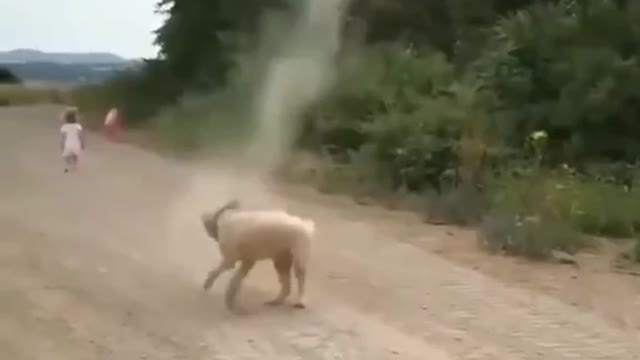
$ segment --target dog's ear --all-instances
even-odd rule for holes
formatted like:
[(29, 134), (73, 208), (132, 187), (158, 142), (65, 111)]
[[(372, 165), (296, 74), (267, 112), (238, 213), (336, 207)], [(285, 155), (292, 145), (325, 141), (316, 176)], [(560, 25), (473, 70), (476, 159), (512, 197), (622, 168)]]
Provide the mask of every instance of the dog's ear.
[(217, 240), (217, 220), (214, 213), (208, 212), (201, 214), (201, 221), (208, 235), (214, 239)]
[(226, 209), (237, 209), (240, 207), (240, 203), (239, 200), (235, 199), (234, 199), (230, 201), (223, 207)]
[(206, 225), (211, 222), (214, 218), (215, 214), (211, 212), (205, 212), (201, 214), (200, 219), (204, 226), (208, 226)]
[(209, 236), (219, 242), (218, 235), (218, 229), (219, 227), (218, 222), (220, 217), (225, 211), (239, 208), (240, 204), (238, 200), (235, 199), (228, 202), (217, 210), (216, 212), (206, 212), (201, 215), (201, 220), (205, 229)]

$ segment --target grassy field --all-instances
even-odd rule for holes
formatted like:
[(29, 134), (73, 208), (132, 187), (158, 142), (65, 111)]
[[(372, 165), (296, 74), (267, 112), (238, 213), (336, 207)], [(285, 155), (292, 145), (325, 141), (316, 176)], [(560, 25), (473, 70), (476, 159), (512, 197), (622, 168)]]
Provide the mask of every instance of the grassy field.
[(26, 105), (44, 103), (64, 103), (66, 99), (66, 93), (68, 85), (51, 84), (43, 83), (28, 83), (19, 85), (11, 84), (5, 85), (0, 83), (0, 106), (7, 106)]

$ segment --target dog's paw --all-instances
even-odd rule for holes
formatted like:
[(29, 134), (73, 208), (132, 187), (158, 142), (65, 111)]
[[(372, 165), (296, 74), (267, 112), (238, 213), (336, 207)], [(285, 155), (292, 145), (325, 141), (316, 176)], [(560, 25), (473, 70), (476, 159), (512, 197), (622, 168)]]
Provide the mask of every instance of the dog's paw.
[(249, 312), (246, 308), (240, 307), (235, 307), (226, 309), (232, 314), (236, 316), (244, 316), (249, 314)]
[(206, 291), (210, 290), (213, 285), (215, 279), (209, 276), (204, 281), (201, 286), (202, 290)]
[(276, 299), (274, 300), (268, 301), (263, 304), (266, 306), (272, 306), (270, 307), (278, 306), (282, 305), (284, 302), (284, 300)]

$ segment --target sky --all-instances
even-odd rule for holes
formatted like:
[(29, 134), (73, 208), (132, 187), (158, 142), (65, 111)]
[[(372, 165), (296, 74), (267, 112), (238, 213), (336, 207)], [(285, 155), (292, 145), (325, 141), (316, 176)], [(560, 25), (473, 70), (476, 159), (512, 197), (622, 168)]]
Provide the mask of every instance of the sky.
[(0, 0), (0, 50), (4, 51), (19, 48), (31, 48), (44, 51), (67, 52), (111, 52), (127, 58), (154, 57), (158, 49), (153, 44), (154, 36), (152, 32), (160, 26), (164, 19), (163, 15), (153, 13), (158, 0)]

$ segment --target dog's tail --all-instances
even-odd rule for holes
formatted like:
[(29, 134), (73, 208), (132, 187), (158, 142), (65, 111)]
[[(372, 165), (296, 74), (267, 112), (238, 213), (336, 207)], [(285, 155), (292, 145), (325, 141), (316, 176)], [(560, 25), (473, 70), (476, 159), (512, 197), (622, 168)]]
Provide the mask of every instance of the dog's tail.
[(315, 235), (316, 227), (315, 223), (313, 220), (309, 219), (301, 219), (305, 233), (311, 238)]

